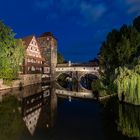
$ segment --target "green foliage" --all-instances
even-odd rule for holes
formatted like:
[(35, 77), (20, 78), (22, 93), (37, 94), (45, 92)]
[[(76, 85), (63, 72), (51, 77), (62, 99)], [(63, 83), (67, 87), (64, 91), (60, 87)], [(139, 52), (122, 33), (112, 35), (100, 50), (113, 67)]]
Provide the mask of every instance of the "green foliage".
[(0, 105), (0, 140), (8, 140), (6, 139), (14, 140), (18, 140), (21, 135), (24, 128), (24, 125), (20, 114), (18, 110), (19, 104), (17, 100), (14, 96), (9, 96), (11, 97), (5, 97), (3, 102)]
[(65, 62), (65, 60), (63, 56), (58, 52), (57, 55), (57, 60), (58, 64), (66, 63)]
[(110, 91), (114, 92), (118, 91), (119, 98), (121, 101), (124, 95), (124, 101), (129, 103), (136, 104), (140, 104), (140, 100), (139, 98), (140, 92), (139, 87), (140, 89), (138, 82), (139, 83), (140, 74), (139, 74), (140, 54), (140, 33), (138, 29), (139, 18), (135, 20), (133, 24), (135, 26), (131, 26), (123, 25), (120, 29), (120, 30), (113, 29), (110, 33), (108, 33), (106, 41), (102, 44), (100, 51), (100, 56), (99, 60), (100, 62), (100, 66), (104, 71), (103, 78), (101, 78), (102, 81), (105, 86)]
[(10, 81), (13, 79), (17, 78), (20, 67), (19, 63), (20, 64), (21, 64), (23, 60), (24, 54), (24, 49), (22, 41), (20, 40), (15, 39), (14, 36), (15, 35), (11, 29), (5, 25), (4, 24), (1, 20), (0, 23), (0, 78), (4, 78), (2, 79)]
[(96, 79), (98, 80), (92, 82), (91, 85), (92, 91), (95, 92), (93, 91), (98, 91), (99, 93), (100, 98), (102, 96), (106, 96), (108, 94), (107, 90), (104, 86), (101, 80), (100, 79)]
[(137, 66), (132, 69), (129, 69), (125, 67), (120, 67), (115, 70), (117, 76), (115, 81), (113, 82), (117, 85), (117, 89), (119, 100), (121, 101), (123, 100), (125, 102), (137, 105), (140, 105), (140, 65)]
[[(101, 67), (102, 67), (107, 71), (104, 71), (108, 74), (112, 75), (112, 74), (114, 71), (114, 69), (120, 66), (123, 66), (127, 64), (130, 64), (135, 57), (135, 55), (140, 45), (140, 34), (135, 28), (130, 26), (128, 27), (125, 25), (123, 25), (119, 31), (117, 30), (112, 30), (107, 36), (107, 40), (103, 43), (101, 48), (100, 51), (100, 63)], [(110, 72), (111, 71), (113, 72)]]
[(131, 138), (135, 138), (140, 139), (140, 126), (139, 128), (140, 116), (139, 118), (140, 114), (140, 108), (137, 108), (133, 106), (121, 104), (119, 104), (119, 116), (117, 121), (118, 131), (122, 132), (123, 134), (124, 135), (125, 135)]
[(135, 18), (133, 22), (133, 25), (137, 30), (138, 31), (140, 32), (140, 16), (139, 16)]

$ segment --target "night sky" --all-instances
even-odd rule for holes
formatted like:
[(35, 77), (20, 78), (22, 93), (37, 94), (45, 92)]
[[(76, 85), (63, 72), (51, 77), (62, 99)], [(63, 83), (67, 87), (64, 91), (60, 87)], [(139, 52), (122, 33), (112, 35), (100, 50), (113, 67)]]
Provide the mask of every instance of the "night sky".
[(52, 32), (58, 40), (58, 48), (59, 50), (67, 60), (71, 60), (73, 62), (84, 62), (93, 59), (97, 54), (101, 45), (102, 41), (104, 41), (108, 32), (115, 28), (119, 28), (123, 24), (131, 24), (133, 19), (140, 14), (140, 0), (0, 0), (0, 18), (6, 24), (12, 28), (16, 34), (17, 39), (22, 37), (34, 34), (38, 36), (42, 33), (48, 31)]

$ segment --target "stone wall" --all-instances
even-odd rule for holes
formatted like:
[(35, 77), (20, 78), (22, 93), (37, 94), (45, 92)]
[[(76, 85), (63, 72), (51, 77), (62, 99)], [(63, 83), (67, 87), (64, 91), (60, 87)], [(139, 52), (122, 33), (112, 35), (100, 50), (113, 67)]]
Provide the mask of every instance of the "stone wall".
[(2, 87), (3, 81), (3, 79), (0, 79), (0, 87)]
[(21, 83), (20, 82), (21, 86), (25, 86), (35, 84), (43, 82), (42, 81), (42, 75), (40, 74), (26, 74), (24, 75), (20, 75)]
[(40, 74), (27, 74), (23, 75), (20, 75), (20, 78), (19, 76), (20, 80), (16, 80), (12, 81), (12, 82), (11, 86), (8, 86), (3, 84), (3, 80), (1, 78), (0, 83), (0, 90), (4, 90), (12, 88), (21, 87), (34, 84), (41, 83), (42, 81), (42, 75)]

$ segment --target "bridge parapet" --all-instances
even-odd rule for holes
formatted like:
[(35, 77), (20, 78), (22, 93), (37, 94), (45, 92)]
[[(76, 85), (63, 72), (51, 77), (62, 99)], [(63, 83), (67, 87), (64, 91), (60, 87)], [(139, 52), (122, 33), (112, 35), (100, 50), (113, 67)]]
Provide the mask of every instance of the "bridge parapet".
[(63, 63), (65, 64), (57, 64), (57, 67), (69, 67), (67, 66), (74, 67), (80, 67), (78, 66), (83, 67), (98, 67), (98, 65), (97, 64), (85, 63), (69, 63), (71, 64), (67, 63)]
[(56, 72), (66, 72), (71, 71), (71, 72), (75, 71), (84, 72), (98, 72), (99, 71), (99, 67), (97, 66), (93, 67), (81, 66), (73, 66), (67, 67), (69, 66), (65, 67), (67, 66), (63, 67), (56, 67)]

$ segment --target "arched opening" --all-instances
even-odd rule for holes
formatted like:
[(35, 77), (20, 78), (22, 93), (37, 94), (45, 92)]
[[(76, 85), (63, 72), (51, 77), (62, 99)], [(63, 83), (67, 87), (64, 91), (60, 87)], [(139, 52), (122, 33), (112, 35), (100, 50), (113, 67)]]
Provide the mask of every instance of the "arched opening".
[(57, 79), (58, 84), (62, 87), (68, 90), (77, 90), (77, 86), (78, 86), (76, 78), (72, 77), (72, 73), (66, 74), (68, 73), (62, 73), (62, 75), (61, 73)]
[(92, 74), (85, 74), (85, 75), (81, 77), (80, 83), (82, 86), (83, 87), (88, 90), (92, 90), (92, 85), (98, 78), (98, 77)]
[(57, 79), (57, 81), (60, 86), (64, 88), (67, 88), (68, 84), (67, 86), (67, 79), (71, 77), (70, 74), (63, 73), (59, 75)]

